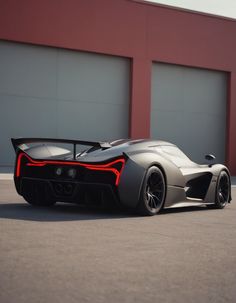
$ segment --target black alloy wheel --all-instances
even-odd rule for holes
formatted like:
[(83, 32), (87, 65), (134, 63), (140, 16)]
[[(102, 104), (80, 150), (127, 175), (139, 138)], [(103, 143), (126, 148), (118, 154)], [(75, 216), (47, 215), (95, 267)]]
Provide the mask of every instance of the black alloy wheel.
[(147, 215), (151, 216), (156, 214), (160, 211), (164, 204), (166, 192), (166, 184), (164, 176), (162, 172), (158, 167), (154, 166), (153, 166), (148, 169), (148, 170), (144, 179), (140, 196), (140, 198), (138, 206), (138, 212), (143, 215)]
[(224, 171), (221, 171), (218, 178), (216, 190), (216, 197), (214, 206), (219, 209), (220, 209), (224, 208), (229, 201), (230, 199), (230, 187), (231, 187), (229, 175)]

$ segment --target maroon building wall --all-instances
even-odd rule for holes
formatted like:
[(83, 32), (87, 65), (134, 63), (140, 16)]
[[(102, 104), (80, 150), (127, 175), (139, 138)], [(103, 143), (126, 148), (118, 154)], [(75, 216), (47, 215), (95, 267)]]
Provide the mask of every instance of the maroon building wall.
[(164, 62), (225, 71), (229, 72), (228, 111), (227, 144), (227, 161), (232, 173), (236, 175), (236, 113), (236, 21), (228, 19), (197, 13), (129, 0), (20, 0), (0, 0), (0, 39), (58, 47), (128, 57), (132, 59), (131, 86), (130, 137), (148, 137), (150, 132), (151, 75), (151, 69), (152, 61)]

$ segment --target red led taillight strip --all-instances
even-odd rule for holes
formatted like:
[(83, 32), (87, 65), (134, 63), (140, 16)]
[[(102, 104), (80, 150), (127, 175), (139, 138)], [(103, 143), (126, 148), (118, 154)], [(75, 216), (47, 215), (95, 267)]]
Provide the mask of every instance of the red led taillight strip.
[[(22, 157), (26, 157), (30, 162), (25, 165), (30, 166), (36, 166), (40, 167), (44, 166), (48, 164), (59, 165), (73, 165), (82, 166), (88, 169), (93, 170), (105, 171), (109, 171), (115, 174), (116, 176), (116, 180), (115, 185), (118, 186), (120, 179), (120, 177), (124, 167), (125, 161), (122, 157), (106, 164), (87, 164), (79, 162), (57, 161), (48, 160), (42, 161), (38, 161), (31, 159), (28, 155), (24, 153), (20, 153), (17, 159), (16, 170), (16, 177), (20, 177), (21, 167), (21, 163)], [(121, 162), (121, 169), (119, 170), (111, 166)]]
[(25, 157), (30, 161), (32, 162), (28, 163), (26, 164), (31, 164), (35, 166), (43, 166), (47, 164), (42, 162), (32, 160), (28, 155), (24, 153), (20, 153), (17, 159), (16, 170), (16, 177), (19, 177), (20, 175), (21, 167), (21, 163), (22, 157)]

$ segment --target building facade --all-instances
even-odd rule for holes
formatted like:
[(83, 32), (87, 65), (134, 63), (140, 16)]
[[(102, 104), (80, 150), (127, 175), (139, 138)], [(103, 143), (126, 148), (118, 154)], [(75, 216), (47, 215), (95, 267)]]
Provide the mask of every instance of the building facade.
[(94, 140), (111, 140), (124, 137), (165, 139), (176, 143), (195, 161), (204, 162), (204, 153), (214, 153), (220, 162), (225, 162), (229, 167), (232, 174), (236, 173), (236, 21), (225, 18), (131, 0), (72, 0), (48, 1), (16, 0), (6, 1), (0, 0), (0, 130), (0, 165), (12, 165), (14, 157), (9, 138), (18, 136), (51, 137), (63, 137)]

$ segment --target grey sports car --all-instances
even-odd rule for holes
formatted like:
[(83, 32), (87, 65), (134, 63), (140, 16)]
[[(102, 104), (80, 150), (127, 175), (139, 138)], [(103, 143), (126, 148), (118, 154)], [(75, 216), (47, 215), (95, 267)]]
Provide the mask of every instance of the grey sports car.
[(156, 215), (162, 208), (172, 206), (178, 203), (204, 203), (209, 206), (217, 208), (224, 208), (231, 200), (231, 183), (229, 169), (221, 164), (214, 164), (214, 155), (206, 155), (207, 164), (200, 165), (193, 162), (176, 146), (168, 142), (142, 139), (138, 140), (119, 140), (111, 142), (94, 142), (75, 140), (40, 138), (20, 138), (11, 140), (16, 152), (16, 158), (14, 179), (17, 192), (30, 204), (40, 206), (46, 206), (53, 205), (56, 201), (75, 203), (95, 203), (108, 204), (117, 203), (136, 210), (141, 215)]

